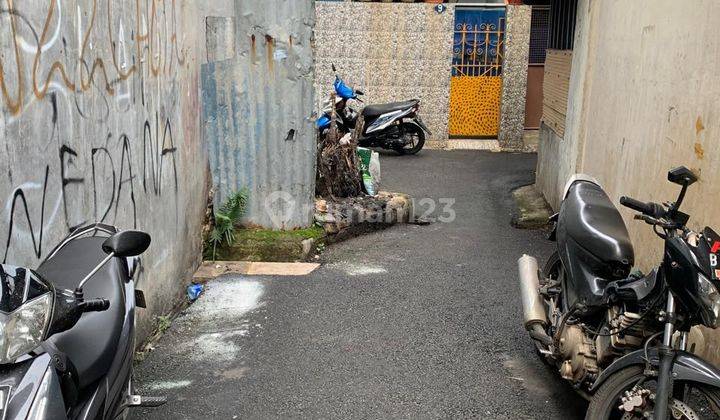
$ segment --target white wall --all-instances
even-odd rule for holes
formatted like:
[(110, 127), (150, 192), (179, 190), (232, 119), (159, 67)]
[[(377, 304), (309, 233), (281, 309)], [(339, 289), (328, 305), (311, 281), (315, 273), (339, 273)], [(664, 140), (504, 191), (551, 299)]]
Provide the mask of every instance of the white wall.
[[(558, 145), (544, 144), (540, 159), (544, 167), (556, 164), (558, 176), (545, 176), (539, 167), (540, 182), (550, 202), (557, 205), (562, 186), (572, 172), (585, 172), (598, 178), (615, 202), (622, 195), (660, 202), (676, 198), (678, 187), (666, 181), (666, 173), (672, 166), (685, 165), (700, 175), (700, 182), (691, 188), (684, 209), (692, 215), (691, 226), (701, 228), (707, 224), (720, 227), (720, 208), (711, 204), (720, 191), (720, 153), (720, 129), (717, 122), (720, 115), (720, 77), (720, 42), (715, 24), (720, 20), (720, 3), (700, 0), (691, 7), (669, 0), (645, 0), (630, 2), (611, 0), (600, 3), (580, 0), (565, 136)], [(661, 244), (644, 224), (631, 221), (632, 212), (623, 210), (635, 242), (651, 246), (636, 246), (637, 260), (647, 268), (658, 261)]]
[[(676, 1), (647, 1), (632, 2), (612, 1), (602, 7), (593, 2), (593, 11), (598, 17), (593, 30), (596, 34), (588, 77), (587, 105), (584, 110), (585, 124), (585, 142), (580, 165), (584, 171), (596, 175), (615, 200), (622, 194), (658, 202), (675, 199), (678, 187), (666, 182), (666, 173), (671, 167), (682, 165), (692, 168), (700, 177), (700, 183), (692, 187), (684, 209), (693, 216), (692, 227), (701, 228), (707, 224), (720, 227), (720, 208), (712, 204), (720, 192), (720, 128), (717, 121), (720, 116), (720, 40), (717, 35), (717, 24), (720, 20), (720, 3), (713, 1), (695, 1), (692, 8)], [(629, 223), (632, 235), (638, 244), (644, 243), (656, 246), (636, 246), (637, 259), (646, 266), (655, 263), (660, 256), (660, 242), (644, 224)]]
[[(685, 165), (699, 175), (700, 181), (690, 189), (683, 210), (692, 215), (689, 226), (697, 230), (707, 225), (720, 229), (720, 208), (717, 204), (720, 193), (720, 88), (720, 39), (717, 35), (717, 24), (720, 20), (720, 3), (712, 0), (697, 0), (689, 7), (687, 3), (668, 0), (606, 0), (599, 2), (580, 0), (565, 138), (557, 139), (548, 128), (542, 133), (538, 172), (538, 184), (551, 204), (557, 208), (562, 186), (572, 172), (584, 172), (596, 177), (603, 185), (615, 204), (623, 194), (647, 201), (661, 202), (676, 199), (678, 187), (666, 181), (667, 171), (674, 166)], [(645, 270), (660, 263), (663, 242), (643, 223), (632, 220), (633, 211), (622, 208), (623, 213), (634, 243), (637, 264)], [(718, 363), (719, 335), (715, 333), (699, 337), (703, 354)]]

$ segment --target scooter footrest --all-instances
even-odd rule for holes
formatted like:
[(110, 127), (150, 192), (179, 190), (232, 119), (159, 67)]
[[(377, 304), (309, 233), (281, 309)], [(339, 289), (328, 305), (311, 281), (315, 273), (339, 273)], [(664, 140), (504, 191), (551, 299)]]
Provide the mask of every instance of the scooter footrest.
[(129, 406), (134, 407), (158, 407), (164, 405), (167, 401), (167, 397), (155, 397), (149, 396), (131, 395), (130, 398)]

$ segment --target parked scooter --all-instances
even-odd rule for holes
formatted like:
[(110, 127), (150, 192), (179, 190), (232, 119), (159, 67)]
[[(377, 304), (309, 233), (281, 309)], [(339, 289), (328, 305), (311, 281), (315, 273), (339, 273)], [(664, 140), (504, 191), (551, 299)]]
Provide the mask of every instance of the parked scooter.
[(139, 265), (139, 256), (149, 247), (151, 239), (146, 233), (135, 231), (120, 231), (109, 225), (94, 224), (76, 230), (63, 240), (35, 270), (7, 265), (0, 266), (0, 419), (25, 419), (115, 419), (127, 416), (128, 408), (135, 406), (157, 406), (164, 403), (166, 399), (141, 397), (133, 394), (132, 376), (135, 341), (135, 306), (145, 307), (142, 291), (135, 290), (134, 275)]
[[(396, 151), (401, 154), (416, 154), (424, 147), (426, 134), (431, 135), (430, 131), (425, 125), (418, 114), (420, 100), (414, 100), (384, 104), (366, 105), (361, 112), (364, 119), (364, 125), (359, 145), (363, 147), (379, 147)], [(365, 94), (361, 91), (347, 86), (337, 73), (336, 69), (333, 63), (332, 68), (335, 73), (334, 87), (336, 95), (335, 103), (331, 104), (329, 100), (325, 102), (321, 116), (315, 123), (322, 134), (330, 128), (332, 107), (335, 107), (339, 132), (343, 134), (349, 132), (355, 128), (359, 114), (348, 105), (349, 100), (354, 100), (363, 103), (359, 97)]]
[(720, 370), (688, 351), (688, 331), (697, 324), (716, 329), (720, 322), (720, 266), (720, 237), (708, 226), (699, 233), (687, 228), (689, 215), (679, 211), (687, 190), (698, 179), (689, 169), (681, 167), (669, 171), (668, 180), (683, 187), (677, 200), (663, 205), (622, 197), (619, 203), (638, 212), (634, 219), (645, 221), (664, 242), (664, 257), (659, 267), (644, 275), (633, 270), (634, 250), (621, 216), (597, 181), (587, 176), (575, 176), (568, 182), (559, 214), (552, 216), (556, 226), (550, 238), (557, 242), (557, 249), (540, 273), (535, 258), (526, 255), (519, 259), (520, 282), (525, 325), (543, 360), (559, 369), (559, 373), (590, 401), (586, 419), (695, 419), (720, 414)]

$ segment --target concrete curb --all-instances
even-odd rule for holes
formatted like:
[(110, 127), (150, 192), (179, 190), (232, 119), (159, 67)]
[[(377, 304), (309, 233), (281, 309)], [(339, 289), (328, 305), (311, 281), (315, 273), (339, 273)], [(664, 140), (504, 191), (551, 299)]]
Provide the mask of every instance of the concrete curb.
[(453, 139), (445, 141), (430, 141), (425, 143), (425, 149), (432, 150), (481, 150), (495, 152), (511, 152), (536, 153), (536, 148), (529, 147), (525, 147), (521, 149), (509, 148), (503, 148), (497, 139)]
[(262, 262), (206, 261), (199, 268), (195, 273), (193, 277), (193, 282), (199, 284), (204, 283), (217, 277), (225, 274), (248, 275), (253, 275), (260, 276), (264, 275), (279, 276), (302, 276), (310, 274), (321, 265), (317, 263), (288, 263)]
[(516, 206), (516, 212), (513, 216), (511, 223), (514, 227), (522, 229), (538, 229), (547, 226), (549, 222), (549, 218), (552, 214), (552, 210), (540, 192), (536, 189), (534, 184), (521, 187), (513, 191), (512, 193)]

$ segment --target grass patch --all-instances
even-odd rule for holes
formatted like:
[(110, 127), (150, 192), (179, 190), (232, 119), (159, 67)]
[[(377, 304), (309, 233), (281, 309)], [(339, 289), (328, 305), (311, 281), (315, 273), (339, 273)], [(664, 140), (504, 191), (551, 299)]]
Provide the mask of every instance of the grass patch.
[(308, 228), (288, 231), (282, 231), (262, 229), (237, 229), (234, 233), (234, 240), (232, 245), (223, 244), (216, 249), (216, 261), (253, 261), (276, 262), (290, 262), (302, 259), (302, 241), (310, 238), (315, 239), (317, 244), (321, 243), (325, 233), (323, 229), (317, 226)]

